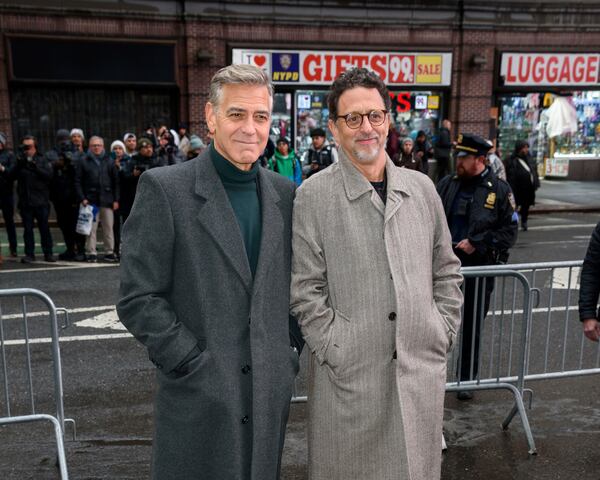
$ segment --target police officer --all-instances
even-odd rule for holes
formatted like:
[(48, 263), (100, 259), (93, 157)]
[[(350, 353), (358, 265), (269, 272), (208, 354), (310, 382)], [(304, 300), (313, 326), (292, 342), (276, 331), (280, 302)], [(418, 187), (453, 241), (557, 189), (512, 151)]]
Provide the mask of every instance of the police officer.
[(337, 162), (338, 157), (336, 148), (327, 141), (325, 131), (323, 128), (315, 128), (311, 130), (310, 135), (312, 139), (312, 144), (308, 151), (307, 151), (304, 163), (308, 168), (306, 173), (308, 177), (326, 168), (332, 164)]
[[(437, 189), (442, 201), (450, 230), (455, 254), (461, 261), (462, 266), (492, 265), (506, 262), (508, 258), (508, 250), (516, 242), (518, 226), (518, 218), (515, 212), (514, 200), (510, 187), (505, 181), (498, 179), (486, 164), (486, 156), (492, 145), (479, 136), (471, 134), (459, 135), (455, 148), (456, 158), (456, 174), (447, 176), (438, 183)], [(462, 347), (459, 375), (462, 382), (477, 379), (479, 348), (479, 336), (481, 324), (487, 313), (494, 284), (492, 279), (481, 280), (477, 286), (475, 277), (465, 281)], [(473, 398), (472, 392), (462, 391), (457, 394), (459, 399), (466, 400)], [(471, 359), (471, 350), (474, 346), (474, 357)], [(471, 377), (471, 360), (473, 362)]]

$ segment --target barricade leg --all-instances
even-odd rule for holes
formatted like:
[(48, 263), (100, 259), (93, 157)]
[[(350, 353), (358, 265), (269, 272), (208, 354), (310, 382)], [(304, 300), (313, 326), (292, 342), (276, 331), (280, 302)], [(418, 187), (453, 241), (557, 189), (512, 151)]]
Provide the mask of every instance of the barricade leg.
[(512, 392), (514, 396), (515, 402), (511, 410), (503, 422), (502, 425), (503, 430), (507, 430), (512, 420), (518, 411), (520, 416), (526, 436), (529, 447), (529, 454), (533, 455), (537, 453), (533, 436), (529, 423), (524, 404), (521, 394), (515, 386), (510, 384), (506, 384), (506, 388), (509, 388)]

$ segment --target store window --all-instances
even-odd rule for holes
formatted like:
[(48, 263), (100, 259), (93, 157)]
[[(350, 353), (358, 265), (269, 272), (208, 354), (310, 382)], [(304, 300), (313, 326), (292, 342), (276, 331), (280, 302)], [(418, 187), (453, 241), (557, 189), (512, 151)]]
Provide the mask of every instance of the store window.
[(444, 93), (432, 91), (412, 91), (390, 90), (391, 103), (391, 117), (394, 127), (401, 137), (409, 137), (416, 138), (417, 132), (423, 130), (431, 143), (437, 141), (437, 133), (441, 125), (442, 117), (443, 113), (441, 108), (444, 104)]
[(540, 163), (544, 158), (565, 155), (569, 156), (580, 155), (600, 156), (600, 91), (575, 91), (570, 94), (570, 101), (575, 110), (577, 118), (577, 130), (571, 134), (560, 135), (549, 140), (545, 126), (548, 121), (547, 115), (544, 114), (552, 103), (554, 96), (543, 92), (536, 93), (505, 95), (499, 97), (500, 115), (498, 133), (498, 142), (503, 158), (507, 157), (513, 151), (516, 140), (525, 140), (529, 142), (532, 153)]
[(332, 143), (333, 139), (328, 129), (327, 125), (329, 118), (329, 111), (327, 105), (327, 96), (328, 90), (297, 90), (295, 93), (296, 117), (295, 126), (295, 149), (297, 154), (301, 156), (310, 148), (312, 141), (310, 135), (310, 131), (315, 128), (320, 127), (326, 131), (328, 140)]

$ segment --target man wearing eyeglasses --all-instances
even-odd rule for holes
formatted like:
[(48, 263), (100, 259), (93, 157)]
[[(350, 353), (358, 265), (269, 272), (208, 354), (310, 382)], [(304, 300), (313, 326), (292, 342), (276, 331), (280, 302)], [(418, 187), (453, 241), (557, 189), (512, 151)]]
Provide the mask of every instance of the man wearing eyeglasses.
[(459, 263), (453, 252), (441, 202), (430, 179), (418, 172), (395, 167), (385, 150), (389, 121), (389, 94), (379, 76), (363, 68), (346, 71), (333, 83), (328, 100), (330, 112), (329, 127), (339, 145), (339, 162), (307, 180), (298, 190), (294, 204), (291, 312), (297, 317), (310, 352), (308, 408), (309, 476), (312, 480), (330, 479), (429, 480), (440, 478), (442, 424), (447, 355), (459, 327), (461, 302)]

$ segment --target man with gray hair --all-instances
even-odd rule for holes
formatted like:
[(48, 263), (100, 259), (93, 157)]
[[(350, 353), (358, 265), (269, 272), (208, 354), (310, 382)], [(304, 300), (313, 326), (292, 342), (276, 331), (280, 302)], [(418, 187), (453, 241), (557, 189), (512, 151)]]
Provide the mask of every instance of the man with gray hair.
[(263, 151), (269, 134), (273, 96), (270, 80), (262, 70), (249, 65), (232, 65), (219, 70), (211, 80), (209, 100), (204, 110), (212, 143), (200, 156), (185, 163), (146, 171), (140, 177), (136, 198), (123, 232), (120, 299), (116, 308), (122, 322), (145, 347), (157, 371), (152, 478), (175, 480), (199, 478), (226, 480), (248, 479), (259, 480), (279, 478), (283, 439), (302, 340), (296, 323), (289, 315), (292, 210), (294, 183), (258, 165), (257, 160)]
[(78, 200), (83, 205), (92, 205), (95, 211), (92, 229), (86, 240), (85, 248), (86, 252), (86, 260), (93, 263), (97, 262), (97, 243), (96, 239), (98, 224), (102, 224), (104, 247), (104, 261), (112, 263), (117, 261), (114, 252), (114, 237), (113, 233), (114, 211), (118, 209), (119, 193), (118, 171), (113, 161), (104, 149), (104, 140), (98, 136), (92, 136), (89, 141), (89, 151), (77, 164), (75, 179), (75, 187)]

